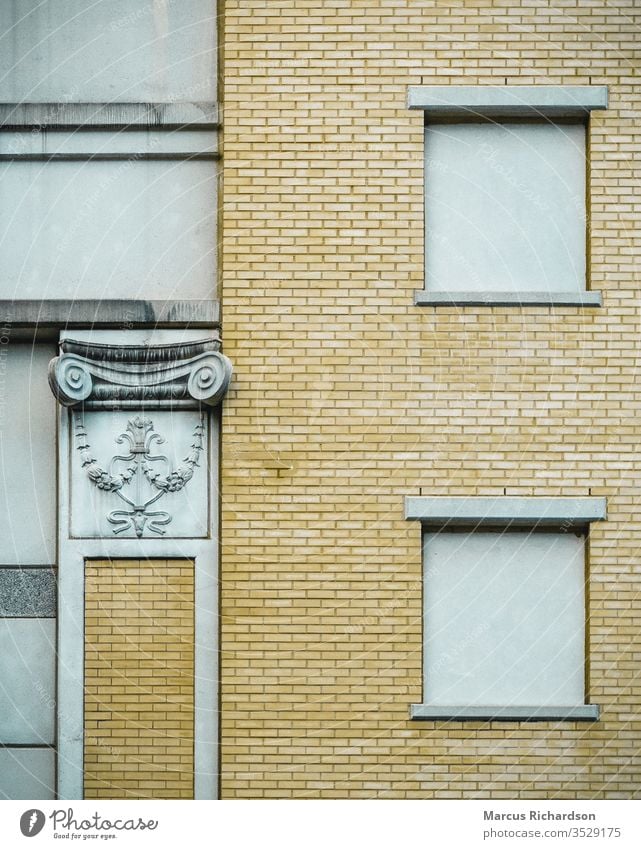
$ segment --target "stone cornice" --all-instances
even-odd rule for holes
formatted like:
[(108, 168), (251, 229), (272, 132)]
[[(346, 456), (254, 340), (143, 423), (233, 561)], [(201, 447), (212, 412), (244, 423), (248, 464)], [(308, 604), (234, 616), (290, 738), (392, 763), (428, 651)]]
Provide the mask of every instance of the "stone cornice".
[(130, 329), (149, 328), (153, 329), (176, 328), (202, 329), (210, 335), (217, 329), (220, 323), (219, 303), (214, 300), (73, 299), (13, 299), (0, 301), (0, 322), (13, 328), (32, 328), (37, 332), (43, 329), (69, 330), (73, 329), (100, 330), (111, 328), (122, 330), (124, 325)]
[(218, 104), (207, 102), (138, 103), (118, 102), (108, 103), (80, 102), (41, 103), (37, 102), (2, 102), (0, 106), (0, 126), (1, 130), (14, 129), (60, 129), (64, 128), (103, 129), (157, 128), (168, 129), (213, 129), (219, 126)]

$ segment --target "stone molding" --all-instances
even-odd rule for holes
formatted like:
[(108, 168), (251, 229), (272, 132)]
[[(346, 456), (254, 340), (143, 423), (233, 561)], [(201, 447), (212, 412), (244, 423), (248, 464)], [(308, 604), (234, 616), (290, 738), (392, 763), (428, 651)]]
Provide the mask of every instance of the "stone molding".
[(105, 103), (93, 102), (53, 102), (49, 103), (29, 102), (1, 102), (0, 107), (0, 126), (1, 130), (14, 129), (77, 129), (128, 129), (132, 127), (146, 129), (216, 129), (220, 124), (217, 104), (209, 102), (138, 103), (120, 102)]
[(489, 527), (545, 527), (569, 529), (573, 527), (584, 527), (595, 521), (604, 521), (607, 517), (606, 499), (602, 497), (473, 496), (406, 496), (405, 501), (405, 518), (409, 520), (419, 520), (423, 525), (435, 528), (469, 528), (477, 530)]
[(481, 85), (471, 86), (425, 85), (427, 86), (408, 86), (408, 109), (422, 109), (429, 117), (459, 119), (465, 116), (472, 118), (528, 117), (551, 118), (559, 117), (584, 118), (593, 110), (602, 110), (608, 108), (608, 86), (563, 86), (547, 85), (525, 86), (491, 86)]

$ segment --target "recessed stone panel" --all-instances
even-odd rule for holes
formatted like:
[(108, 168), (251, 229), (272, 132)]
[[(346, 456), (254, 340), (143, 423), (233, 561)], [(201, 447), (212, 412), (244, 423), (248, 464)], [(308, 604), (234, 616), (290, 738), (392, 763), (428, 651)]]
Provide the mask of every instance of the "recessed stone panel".
[[(0, 229), (5, 249), (0, 294), (1, 298), (74, 299), (107, 299), (122, 298), (145, 299), (209, 299), (215, 296), (217, 165), (210, 161), (129, 161), (118, 162), (102, 161), (58, 161), (49, 163), (14, 161), (0, 163)], [(127, 314), (121, 318), (126, 326)]]
[(12, 327), (0, 327), (0, 565), (48, 565), (55, 562), (56, 492), (55, 402), (47, 385), (47, 364), (56, 351), (53, 346), (14, 342)]
[(55, 671), (56, 627), (54, 619), (17, 619), (0, 619), (0, 744), (33, 744), (40, 743), (53, 744), (55, 736)]
[(50, 800), (55, 799), (55, 754), (52, 748), (0, 748), (0, 799), (11, 800), (29, 800), (33, 799)]
[(217, 18), (216, 4), (210, 0), (110, 0), (106, 2), (89, 3), (84, 0), (65, 0), (61, 3), (22, 0), (0, 3), (0, 30), (3, 34), (3, 49), (0, 58), (1, 100), (55, 101), (126, 101), (131, 102), (212, 101), (216, 98)]

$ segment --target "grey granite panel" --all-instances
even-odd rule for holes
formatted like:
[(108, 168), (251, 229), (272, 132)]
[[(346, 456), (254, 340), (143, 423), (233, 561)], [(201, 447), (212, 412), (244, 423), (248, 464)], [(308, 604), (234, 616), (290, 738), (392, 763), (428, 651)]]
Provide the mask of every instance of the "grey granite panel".
[(57, 589), (55, 573), (53, 569), (47, 568), (0, 568), (0, 617), (35, 617), (52, 618), (56, 616), (56, 597)]

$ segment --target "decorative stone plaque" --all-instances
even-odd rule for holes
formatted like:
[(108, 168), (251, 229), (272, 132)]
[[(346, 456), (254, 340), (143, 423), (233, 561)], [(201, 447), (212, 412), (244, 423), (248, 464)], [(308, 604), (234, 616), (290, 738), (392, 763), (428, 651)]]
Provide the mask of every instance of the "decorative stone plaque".
[(65, 338), (60, 342), (60, 354), (49, 365), (49, 384), (61, 404), (69, 408), (68, 451), (70, 502), (69, 538), (207, 538), (210, 526), (210, 439), (208, 410), (220, 401), (230, 381), (231, 363), (220, 352), (217, 338), (192, 340), (168, 344), (114, 344), (91, 337), (88, 341)]
[(71, 537), (182, 537), (201, 538), (207, 535), (209, 508), (209, 438), (207, 417), (201, 411), (131, 411), (117, 413), (73, 412), (69, 462), (71, 469)]

